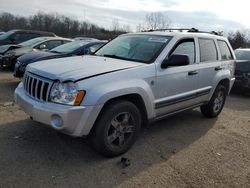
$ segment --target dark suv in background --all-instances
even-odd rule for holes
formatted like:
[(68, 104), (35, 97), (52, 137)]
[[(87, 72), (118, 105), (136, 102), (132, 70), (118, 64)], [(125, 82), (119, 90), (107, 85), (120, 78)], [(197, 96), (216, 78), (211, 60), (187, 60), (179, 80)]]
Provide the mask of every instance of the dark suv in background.
[(11, 30), (1, 35), (0, 36), (0, 45), (13, 44), (18, 44), (20, 43), (34, 38), (46, 36), (49, 37), (55, 37), (56, 35), (54, 33), (41, 31), (25, 30)]
[(237, 87), (243, 89), (243, 91), (248, 92), (250, 93), (250, 48), (240, 48), (235, 50), (236, 60), (237, 58), (235, 73), (236, 80), (235, 83), (235, 87)]

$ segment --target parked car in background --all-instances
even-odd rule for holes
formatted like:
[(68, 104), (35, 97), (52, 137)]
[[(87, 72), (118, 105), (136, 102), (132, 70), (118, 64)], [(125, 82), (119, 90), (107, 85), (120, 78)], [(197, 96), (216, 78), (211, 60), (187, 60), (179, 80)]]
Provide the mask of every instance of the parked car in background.
[(93, 41), (101, 41), (99, 39), (88, 37), (75, 37), (74, 40), (80, 40), (91, 41), (95, 42)]
[(250, 88), (250, 48), (241, 48), (235, 50), (236, 60), (237, 58), (235, 74), (236, 79), (235, 86), (237, 87), (241, 87), (241, 88), (249, 90)]
[(27, 30), (11, 30), (1, 35), (0, 36), (0, 45), (13, 44), (18, 44), (20, 43), (34, 38), (46, 36), (49, 37), (55, 37), (56, 35), (54, 33), (50, 32), (39, 31)]
[(6, 45), (0, 46), (0, 54), (2, 53), (3, 56), (2, 57), (0, 63), (3, 66), (12, 67), (10, 68), (14, 69), (14, 65), (17, 58), (26, 53), (39, 50), (46, 51), (61, 45), (73, 41), (70, 39), (58, 37), (39, 37), (21, 43), (17, 45)]
[(24, 55), (18, 58), (16, 63), (15, 65), (14, 76), (17, 77), (22, 77), (25, 71), (25, 69), (27, 65), (38, 61), (50, 59), (60, 58), (73, 56), (80, 55), (86, 55), (91, 54), (95, 52), (106, 43), (101, 41), (97, 42), (93, 42), (78, 40), (56, 47), (48, 52), (42, 52), (44, 51), (38, 52), (31, 52)]

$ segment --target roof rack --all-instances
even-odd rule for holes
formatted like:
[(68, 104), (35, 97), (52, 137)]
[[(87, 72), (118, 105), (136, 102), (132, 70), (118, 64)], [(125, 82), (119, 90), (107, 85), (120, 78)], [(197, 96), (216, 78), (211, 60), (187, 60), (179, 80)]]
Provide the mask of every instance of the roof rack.
[(162, 31), (168, 31), (170, 32), (175, 31), (184, 32), (182, 31), (197, 33), (204, 33), (217, 35), (222, 36), (222, 31), (218, 32), (214, 31), (209, 32), (203, 31), (199, 31), (198, 29), (194, 28), (167, 28), (163, 29), (155, 29), (145, 30), (141, 32), (147, 32)]
[(189, 29), (191, 28), (165, 28), (163, 29), (153, 29), (143, 31), (146, 32), (161, 31), (171, 31), (169, 32), (176, 31), (181, 31), (179, 32), (185, 31), (189, 31), (194, 32), (199, 30), (194, 28)]

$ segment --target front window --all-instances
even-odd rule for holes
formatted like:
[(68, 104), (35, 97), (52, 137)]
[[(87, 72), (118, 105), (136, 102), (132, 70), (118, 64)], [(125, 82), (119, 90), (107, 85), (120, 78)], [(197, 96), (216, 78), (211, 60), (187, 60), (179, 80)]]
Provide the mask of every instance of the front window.
[(190, 63), (191, 64), (195, 63), (195, 46), (194, 39), (186, 39), (182, 41), (178, 43), (178, 44), (175, 48), (173, 52), (172, 51), (171, 55), (187, 55), (189, 57)]
[(250, 50), (235, 50), (236, 59), (241, 60), (250, 60)]
[(169, 36), (143, 35), (124, 35), (119, 37), (118, 37), (103, 47), (95, 53), (95, 55), (114, 58), (140, 62), (145, 63), (150, 63), (154, 61), (166, 45), (169, 42), (170, 38)]

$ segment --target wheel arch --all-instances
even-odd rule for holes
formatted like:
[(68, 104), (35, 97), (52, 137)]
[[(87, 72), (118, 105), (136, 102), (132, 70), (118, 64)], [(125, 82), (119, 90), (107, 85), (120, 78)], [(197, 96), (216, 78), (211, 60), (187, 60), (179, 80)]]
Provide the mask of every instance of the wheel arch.
[(218, 84), (217, 83), (217, 87), (218, 85), (222, 85), (225, 86), (227, 94), (229, 94), (230, 88), (230, 80), (227, 78), (223, 78), (225, 79), (220, 80)]
[(108, 106), (113, 103), (118, 101), (123, 100), (131, 102), (138, 108), (141, 113), (142, 121), (143, 123), (147, 123), (148, 119), (148, 111), (143, 98), (140, 94), (136, 93), (132, 93), (130, 94), (126, 94), (114, 97), (107, 100), (104, 104), (98, 116), (95, 121), (96, 122), (97, 120), (101, 115), (107, 106)]

